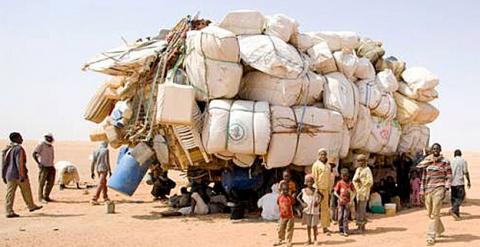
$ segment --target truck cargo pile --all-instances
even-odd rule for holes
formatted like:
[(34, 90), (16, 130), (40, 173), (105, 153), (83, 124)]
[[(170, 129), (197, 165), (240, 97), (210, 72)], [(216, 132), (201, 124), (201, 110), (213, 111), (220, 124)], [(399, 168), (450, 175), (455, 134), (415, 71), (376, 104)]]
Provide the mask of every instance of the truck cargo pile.
[(101, 126), (90, 136), (92, 141), (107, 141), (114, 148), (127, 144), (131, 154), (139, 164), (156, 161), (171, 169), (187, 170), (191, 167), (210, 169), (223, 167), (231, 162), (241, 167), (249, 167), (258, 161), (268, 169), (292, 165), (310, 167), (317, 158), (317, 151), (321, 148), (327, 149), (330, 157), (334, 157), (341, 162), (358, 153), (372, 153), (380, 155), (392, 155), (402, 153), (414, 154), (423, 150), (428, 143), (430, 134), (427, 125), (438, 117), (439, 112), (430, 102), (438, 97), (436, 89), (440, 79), (424, 67), (408, 67), (404, 61), (392, 56), (386, 56), (383, 43), (349, 31), (330, 31), (300, 32), (299, 25), (293, 18), (280, 14), (265, 16), (257, 11), (231, 11), (217, 23), (195, 17), (186, 17), (170, 30), (163, 30), (157, 36), (139, 40), (105, 52), (86, 63), (82, 68), (110, 75), (110, 79), (103, 83), (89, 103), (84, 118)]

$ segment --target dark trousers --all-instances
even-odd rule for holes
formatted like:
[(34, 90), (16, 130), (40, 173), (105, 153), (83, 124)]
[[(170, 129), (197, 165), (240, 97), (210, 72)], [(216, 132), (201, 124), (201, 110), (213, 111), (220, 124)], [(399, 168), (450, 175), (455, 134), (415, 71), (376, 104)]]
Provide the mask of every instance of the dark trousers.
[(53, 188), (55, 182), (55, 178), (56, 172), (54, 167), (41, 167), (40, 169), (39, 176), (39, 180), (38, 197), (40, 201), (43, 199), (50, 199), (50, 194)]
[(464, 185), (460, 185), (458, 186), (451, 186), (451, 198), (452, 212), (459, 216), (460, 214), (460, 206), (464, 200), (465, 196), (465, 189)]
[(338, 217), (339, 231), (343, 233), (348, 233), (348, 227), (350, 211), (349, 209), (349, 205), (339, 205), (338, 208)]

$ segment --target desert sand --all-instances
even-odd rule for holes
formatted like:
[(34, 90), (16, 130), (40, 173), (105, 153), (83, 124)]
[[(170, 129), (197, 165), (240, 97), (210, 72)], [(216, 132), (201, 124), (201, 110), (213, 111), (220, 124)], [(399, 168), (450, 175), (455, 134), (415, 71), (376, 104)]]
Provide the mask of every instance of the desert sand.
[[(276, 238), (276, 223), (263, 221), (253, 217), (238, 221), (231, 221), (228, 215), (212, 215), (197, 217), (162, 218), (158, 213), (167, 209), (163, 202), (153, 201), (150, 195), (150, 187), (143, 182), (133, 197), (127, 197), (110, 190), (110, 198), (116, 202), (116, 214), (106, 214), (105, 205), (92, 206), (88, 203), (95, 189), (84, 190), (68, 189), (60, 191), (56, 185), (51, 196), (56, 202), (46, 204), (42, 210), (29, 214), (18, 190), (16, 196), (15, 211), (23, 217), (12, 219), (4, 218), (4, 207), (6, 186), (2, 183), (0, 187), (0, 203), (2, 207), (0, 219), (0, 246), (216, 246), (271, 246)], [(344, 246), (425, 246), (424, 238), (427, 225), (427, 219), (424, 209), (419, 208), (402, 211), (394, 217), (376, 216), (369, 215), (371, 221), (367, 226), (368, 232), (363, 235), (351, 235), (346, 238), (335, 233), (330, 236), (320, 234), (319, 238), (321, 245)], [(455, 221), (448, 214), (448, 204), (442, 211), (442, 219), (446, 228), (446, 234), (438, 240), (436, 246), (480, 246), (480, 170), (478, 166), (480, 159), (480, 152), (465, 152), (464, 156), (470, 164), (472, 183), (472, 189), (467, 191), (467, 201), (462, 208), (462, 221)], [(74, 162), (79, 167), (83, 186), (94, 183), (89, 176), (89, 156), (98, 144), (84, 142), (56, 142), (55, 146), (56, 152), (56, 161), (67, 160)], [(30, 157), (27, 164), (35, 202), (36, 198), (38, 169)], [(304, 245), (306, 238), (305, 228), (297, 220), (294, 236), (294, 245)], [(34, 141), (27, 141), (24, 145), (29, 157), (38, 142)], [(185, 180), (179, 172), (170, 173), (177, 181), (177, 191), (180, 184), (185, 184)], [(112, 151), (112, 163), (116, 162), (116, 153)], [(5, 146), (6, 141), (0, 141), (1, 147)], [(336, 225), (330, 228), (337, 231)], [(447, 157), (451, 157), (451, 153), (446, 153)]]

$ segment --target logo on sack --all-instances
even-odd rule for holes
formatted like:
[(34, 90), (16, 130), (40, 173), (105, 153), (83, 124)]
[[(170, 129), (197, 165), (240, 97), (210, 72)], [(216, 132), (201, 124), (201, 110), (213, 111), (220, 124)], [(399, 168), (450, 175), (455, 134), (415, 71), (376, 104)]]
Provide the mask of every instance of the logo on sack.
[(242, 141), (245, 137), (246, 133), (246, 129), (244, 125), (241, 123), (238, 122), (231, 124), (229, 130), (229, 138), (234, 141), (237, 142)]

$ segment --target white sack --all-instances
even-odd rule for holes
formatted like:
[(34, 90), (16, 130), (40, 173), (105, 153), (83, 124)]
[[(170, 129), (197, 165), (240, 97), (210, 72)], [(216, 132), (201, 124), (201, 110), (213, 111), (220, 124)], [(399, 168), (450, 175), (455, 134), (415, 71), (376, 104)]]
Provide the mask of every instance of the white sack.
[(225, 152), (215, 153), (214, 155), (219, 158), (225, 160), (232, 160), (233, 163), (238, 166), (241, 167), (247, 168), (252, 166), (255, 161), (256, 157), (256, 155), (238, 154), (234, 154), (230, 152), (226, 151)]
[(396, 103), (391, 93), (383, 93), (377, 106), (376, 107), (371, 109), (371, 111), (372, 115), (380, 117), (385, 119), (388, 120), (394, 119), (396, 117), (397, 109)]
[(327, 82), (324, 87), (324, 103), (326, 108), (340, 112), (343, 116), (345, 122), (349, 128), (353, 127), (357, 118), (358, 111), (359, 105), (359, 92), (357, 87), (351, 82), (342, 74), (338, 72), (328, 73), (330, 74), (325, 75)]
[(308, 49), (312, 48), (314, 45), (319, 43), (323, 41), (323, 40), (317, 38), (314, 33), (301, 33), (297, 31), (292, 34), (289, 42), (295, 47), (299, 50), (304, 53), (306, 53)]
[(400, 124), (427, 124), (433, 122), (437, 118), (439, 114), (439, 110), (432, 105), (428, 103), (419, 102), (409, 98), (399, 93), (394, 93), (394, 98), (396, 102), (397, 106), (397, 118)]
[(355, 77), (361, 80), (370, 79), (372, 80), (375, 79), (375, 69), (373, 65), (371, 63), (369, 59), (363, 57), (358, 59), (358, 64), (354, 74)]
[(216, 26), (211, 25), (199, 31), (189, 31), (187, 34), (187, 52), (193, 50), (198, 53), (204, 57), (211, 59), (222, 61), (231, 62), (240, 62), (240, 50), (239, 46), (238, 41), (234, 33)]
[(316, 35), (317, 37), (322, 39), (326, 41), (328, 45), (328, 46), (332, 52), (337, 51), (344, 49), (349, 49), (353, 50), (358, 44), (360, 39), (358, 33), (347, 31), (324, 31), (322, 32), (317, 32)]
[(368, 79), (366, 80), (361, 80), (356, 82), (357, 88), (358, 86), (359, 96), (359, 100), (360, 104), (361, 104), (368, 107), (369, 109), (373, 109), (377, 107), (380, 103), (380, 101), (382, 97), (382, 93), (378, 86), (375, 82), (376, 81)]
[(209, 153), (213, 153), (228, 152), (236, 154), (262, 155), (266, 154), (270, 137), (270, 114), (268, 102), (258, 102), (239, 100), (235, 101), (227, 100), (212, 100), (209, 105), (203, 128), (202, 139), (205, 149)]
[(348, 128), (345, 123), (343, 126), (341, 147), (339, 151), (339, 158), (344, 158), (348, 155), (351, 143), (350, 142), (351, 138), (350, 137), (351, 134), (349, 128)]
[(307, 65), (301, 55), (296, 49), (279, 38), (274, 36), (260, 35), (252, 35), (250, 36), (240, 36), (239, 40), (241, 56), (242, 60), (248, 65), (267, 74), (281, 78), (292, 79), (299, 78), (305, 72)]
[(337, 71), (337, 67), (333, 55), (328, 47), (327, 42), (321, 42), (316, 44), (307, 50), (309, 56), (311, 61), (310, 68), (314, 71), (318, 73), (324, 74), (332, 72)]
[(290, 39), (291, 35), (298, 30), (298, 23), (294, 19), (287, 16), (283, 14), (274, 14), (276, 15), (266, 17), (265, 29), (264, 34), (277, 37), (281, 39), (287, 43)]
[(399, 145), (397, 151), (399, 153), (407, 153), (414, 154), (418, 152), (422, 152), (429, 144), (430, 135), (430, 131), (428, 127), (424, 125), (412, 125), (408, 124), (403, 126)]
[(354, 54), (352, 50), (349, 51), (345, 50), (341, 50), (343, 51), (338, 51), (333, 53), (334, 58), (339, 72), (343, 73), (349, 80), (353, 81), (354, 74), (357, 68), (359, 60), (357, 56)]
[(289, 106), (307, 104), (312, 104), (320, 100), (322, 96), (325, 79), (323, 76), (310, 72), (298, 79), (283, 79), (272, 76), (259, 71), (253, 71), (248, 73), (242, 78), (241, 87), (239, 93), (240, 98), (249, 100), (266, 101), (274, 105)]
[(208, 101), (209, 99), (222, 98), (232, 98), (236, 96), (239, 89), (242, 72), (242, 67), (239, 63), (225, 62), (209, 59), (202, 56), (196, 52), (190, 52), (186, 57), (184, 62), (189, 80), (192, 85), (195, 89), (195, 98), (200, 101)]
[(137, 42), (133, 44), (124, 45), (102, 53), (89, 61), (82, 67), (82, 70), (90, 70), (114, 76), (126, 76), (143, 71), (149, 68), (150, 63), (154, 61), (159, 53), (166, 48), (167, 42), (163, 40), (149, 40), (151, 41)]
[(372, 123), (371, 130), (366, 146), (362, 149), (369, 152), (378, 154), (387, 155), (395, 153), (397, 149), (399, 143), (401, 132), (400, 124), (395, 120), (386, 120), (381, 118), (375, 117), (371, 118)]
[(429, 102), (434, 100), (439, 97), (438, 96), (438, 92), (434, 89), (428, 89), (422, 90), (424, 89), (419, 89), (415, 90), (409, 87), (405, 82), (401, 81), (399, 84), (398, 92), (412, 99), (422, 102)]
[(258, 34), (262, 33), (265, 21), (263, 14), (258, 11), (248, 10), (236, 10), (227, 13), (219, 24), (219, 26), (232, 32), (237, 35)]
[(359, 110), (358, 117), (356, 123), (353, 128), (350, 132), (351, 136), (350, 143), (350, 148), (353, 149), (359, 149), (365, 146), (367, 142), (369, 137), (372, 124), (370, 113), (370, 110), (365, 106), (361, 105), (359, 106)]
[(168, 165), (169, 163), (169, 153), (168, 144), (164, 136), (158, 134), (157, 136), (156, 134), (153, 140), (153, 149), (155, 153), (157, 160), (163, 165)]
[(377, 74), (376, 77), (376, 84), (384, 91), (392, 93), (396, 91), (397, 91), (398, 87), (399, 87), (398, 82), (395, 76), (391, 70), (389, 69), (385, 69)]
[(427, 69), (423, 67), (410, 67), (412, 68), (407, 68), (402, 74), (403, 79), (409, 86), (411, 88), (414, 90), (423, 89), (431, 89), (435, 88), (438, 84), (439, 83), (439, 79), (437, 76)]
[(342, 145), (343, 135), (343, 120), (341, 115), (337, 112), (315, 107), (297, 107), (291, 108), (279, 106), (271, 106), (272, 120), (272, 136), (266, 161), (266, 165), (267, 169), (287, 166), (292, 163), (301, 166), (310, 166), (318, 157), (318, 149), (325, 148), (332, 157), (338, 157)]

